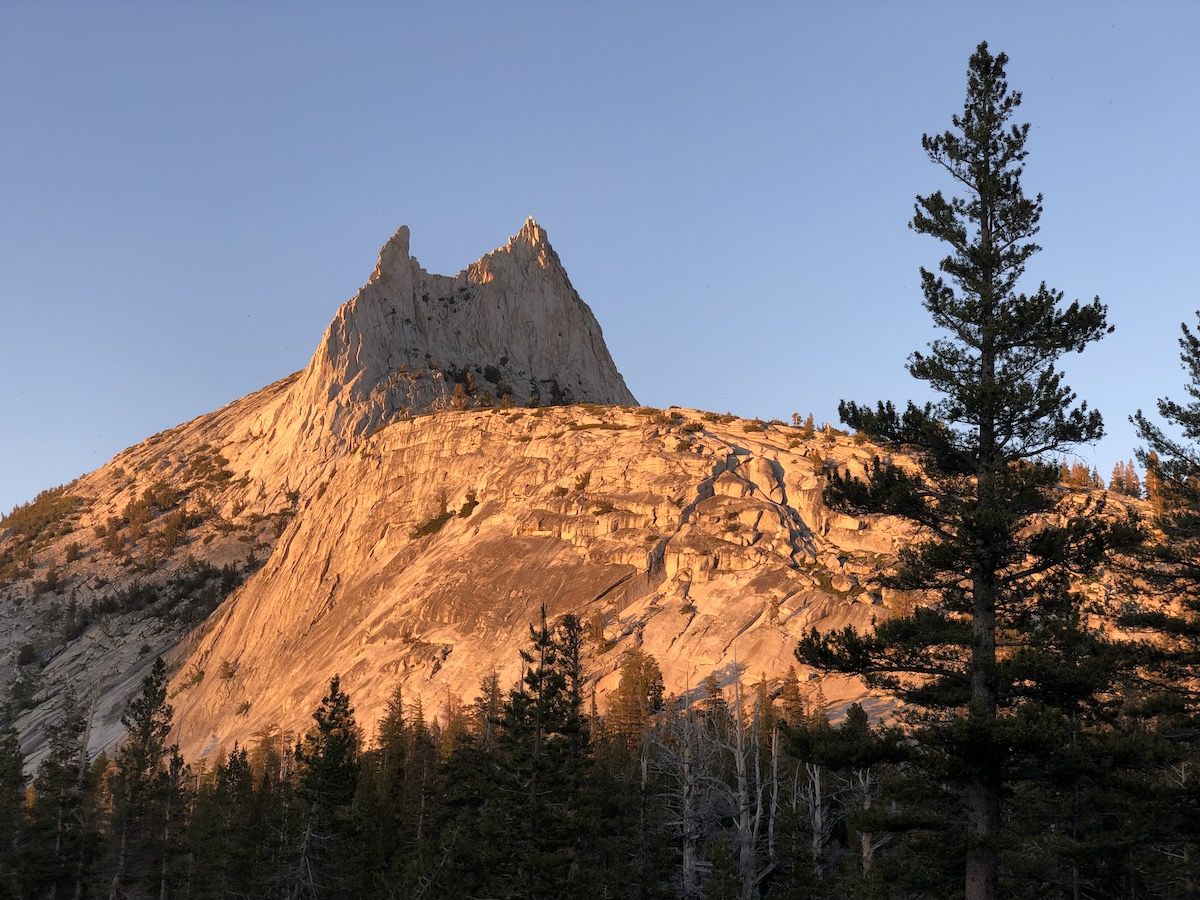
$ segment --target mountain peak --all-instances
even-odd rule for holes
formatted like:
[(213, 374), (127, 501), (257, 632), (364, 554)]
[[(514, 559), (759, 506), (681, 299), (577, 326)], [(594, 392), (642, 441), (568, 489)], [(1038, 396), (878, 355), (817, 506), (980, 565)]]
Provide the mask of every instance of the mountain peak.
[(408, 268), (410, 258), (410, 228), (406, 225), (401, 225), (397, 230), (384, 244), (380, 249), (376, 265), (370, 280), (374, 282), (387, 279), (396, 274), (399, 270)]
[(532, 216), (526, 218), (520, 231), (510, 239), (510, 245), (519, 240), (523, 240), (533, 245), (549, 244), (545, 231), (536, 221)]
[(382, 248), (373, 275), (357, 294), (339, 308), (317, 351), (295, 387), (291, 418), (303, 422), (311, 443), (320, 446), (346, 441), (417, 412), (447, 408), (476, 408), (508, 403), (520, 406), (585, 402), (622, 405), (636, 404), (606, 348), (600, 326), (573, 286), (541, 227), (531, 216), (509, 241), (452, 277), (427, 272), (409, 255), (410, 228), (402, 225)]

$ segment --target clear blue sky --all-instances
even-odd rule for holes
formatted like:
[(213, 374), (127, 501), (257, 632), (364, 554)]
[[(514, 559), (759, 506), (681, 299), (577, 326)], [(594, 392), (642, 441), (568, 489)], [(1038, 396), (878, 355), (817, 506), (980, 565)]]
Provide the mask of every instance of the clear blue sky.
[(429, 270), (452, 273), (507, 238), (532, 213), (546, 228), (577, 287), (599, 317), (613, 355), (639, 400), (785, 418), (795, 410), (835, 420), (837, 399), (907, 398), (919, 389), (902, 371), (905, 356), (933, 336), (919, 299), (917, 266), (937, 263), (937, 243), (907, 232), (913, 196), (944, 185), (919, 148), (920, 133), (943, 129), (962, 98), (967, 57), (981, 38), (1005, 51), (1032, 130), (1026, 187), (1047, 197), (1036, 276), (1080, 298), (1102, 295), (1118, 333), (1068, 365), (1072, 386), (1105, 413), (1111, 437), (1081, 454), (1107, 472), (1135, 443), (1126, 415), (1164, 393), (1182, 393), (1175, 334), (1200, 303), (1197, 181), (1200, 3), (599, 3), (589, 4), (5, 3), (0, 13), (0, 510), (99, 465), (120, 449), (303, 367), (335, 309), (367, 278), (379, 246), (402, 222), (411, 225), (413, 252)]

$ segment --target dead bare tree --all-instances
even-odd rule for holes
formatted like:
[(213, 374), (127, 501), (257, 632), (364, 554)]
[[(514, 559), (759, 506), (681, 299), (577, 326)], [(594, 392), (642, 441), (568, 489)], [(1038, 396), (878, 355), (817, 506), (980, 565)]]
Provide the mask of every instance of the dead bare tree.
[(810, 848), (814, 870), (819, 876), (823, 874), (826, 865), (825, 850), (830, 841), (835, 824), (844, 814), (832, 788), (826, 767), (814, 762), (804, 762), (799, 783), (799, 796), (807, 815), (810, 834)]
[[(854, 803), (864, 812), (870, 811), (878, 793), (878, 780), (874, 770), (871, 766), (854, 767), (844, 779), (850, 801)], [(875, 854), (892, 840), (892, 836), (886, 834), (882, 836), (867, 830), (859, 830), (861, 868), (864, 875), (869, 874), (874, 862)]]
[(775, 821), (778, 814), (778, 729), (772, 729), (773, 756), (769, 761), (770, 776), (764, 779), (763, 766), (767, 761), (762, 743), (766, 733), (763, 724), (766, 712), (761, 698), (751, 707), (748, 721), (740, 678), (732, 686), (732, 703), (718, 707), (728, 719), (712, 732), (725, 758), (731, 761), (732, 783), (719, 782), (718, 788), (733, 811), (739, 880), (739, 900), (755, 900), (759, 895), (759, 884), (774, 871), (773, 846)]
[(666, 713), (654, 736), (656, 746), (649, 763), (665, 787), (665, 804), (668, 825), (675, 831), (680, 857), (678, 892), (683, 900), (698, 900), (702, 897), (701, 874), (706, 867), (701, 858), (701, 846), (713, 823), (713, 790), (719, 782), (720, 749), (705, 726), (702, 714), (682, 702)]
[(776, 842), (776, 824), (778, 820), (780, 809), (780, 734), (778, 725), (774, 725), (771, 734), (771, 751), (770, 808), (768, 818), (768, 857), (772, 869), (776, 864), (775, 846)]

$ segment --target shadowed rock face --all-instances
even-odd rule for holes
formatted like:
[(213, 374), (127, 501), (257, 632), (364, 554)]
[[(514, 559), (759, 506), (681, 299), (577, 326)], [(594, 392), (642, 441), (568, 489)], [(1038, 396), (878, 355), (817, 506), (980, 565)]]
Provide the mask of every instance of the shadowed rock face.
[[(71, 687), (92, 712), (91, 749), (100, 750), (120, 737), (120, 714), (156, 655), (169, 655), (180, 742), (190, 755), (210, 753), (265, 726), (304, 727), (330, 673), (341, 673), (364, 722), (371, 723), (397, 681), (430, 709), (472, 696), (481, 677), (496, 668), (506, 680), (517, 677), (517, 651), (543, 603), (551, 616), (574, 611), (594, 630), (588, 663), (602, 709), (623, 649), (640, 644), (659, 659), (669, 691), (687, 692), (710, 673), (778, 676), (790, 665), (795, 640), (806, 626), (868, 625), (888, 610), (873, 575), (903, 535), (887, 523), (864, 523), (828, 514), (819, 500), (825, 459), (858, 466), (870, 450), (834, 437), (805, 440), (798, 430), (685, 411), (668, 415), (637, 408), (604, 344), (600, 327), (573, 288), (542, 229), (531, 220), (509, 242), (453, 277), (428, 274), (410, 257), (405, 227), (386, 244), (368, 284), (339, 309), (306, 369), (224, 407), (141, 442), (66, 488), (77, 500), (32, 537), (0, 528), (0, 678), (21, 685), (23, 709), (17, 725), (36, 765), (45, 733)], [(825, 683), (829, 700), (862, 695), (852, 683)], [(515, 409), (493, 408), (507, 394)]]

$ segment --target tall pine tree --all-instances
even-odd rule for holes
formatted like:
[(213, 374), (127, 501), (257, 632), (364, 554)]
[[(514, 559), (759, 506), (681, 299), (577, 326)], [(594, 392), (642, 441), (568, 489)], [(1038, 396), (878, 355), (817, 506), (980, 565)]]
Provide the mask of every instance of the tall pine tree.
[(1200, 764), (1200, 622), (1200, 335), (1183, 323), (1179, 341), (1181, 363), (1187, 375), (1185, 402), (1164, 398), (1157, 401), (1158, 423), (1139, 410), (1133, 419), (1144, 445), (1137, 454), (1145, 469), (1146, 492), (1152, 508), (1155, 538), (1146, 545), (1136, 576), (1146, 595), (1142, 604), (1126, 613), (1122, 625), (1151, 632), (1156, 638), (1148, 668), (1152, 674), (1159, 731), (1171, 738), (1172, 754), (1163, 779), (1172, 800), (1169, 812), (1157, 811), (1151, 824), (1159, 829), (1175, 865), (1173, 875), (1187, 892), (1200, 890), (1200, 785), (1194, 773)]
[(329, 682), (329, 690), (313, 714), (314, 723), (295, 750), (299, 774), (299, 796), (307, 808), (306, 826), (295, 849), (290, 881), (290, 893), (293, 899), (341, 896), (346, 874), (342, 865), (352, 830), (350, 808), (356, 793), (361, 739), (348, 694), (342, 690), (339, 676), (334, 675)]
[(1163, 421), (1161, 425), (1139, 410), (1132, 419), (1145, 446), (1137, 452), (1139, 460), (1146, 469), (1146, 486), (1155, 511), (1155, 523), (1164, 538), (1148, 546), (1154, 566), (1148, 573), (1158, 582), (1182, 593), (1183, 608), (1173, 618), (1165, 614), (1152, 623), (1190, 640), (1197, 655), (1179, 657), (1190, 666), (1178, 672), (1180, 676), (1200, 672), (1200, 510), (1200, 336), (1184, 323), (1179, 341), (1183, 367), (1189, 378), (1185, 390), (1191, 401), (1183, 403), (1167, 398), (1158, 400), (1157, 409)]
[(168, 840), (164, 828), (173, 786), (163, 762), (167, 756), (177, 756), (177, 749), (166, 744), (172, 727), (173, 708), (167, 701), (167, 673), (164, 661), (159, 657), (143, 680), (141, 693), (130, 702), (121, 721), (127, 730), (116, 759), (117, 766), (110, 785), (113, 797), (113, 829), (116, 836), (115, 857), (108, 897), (114, 900), (128, 894), (132, 886), (158, 888), (169, 853)]
[(8, 710), (3, 708), (0, 712), (0, 793), (0, 898), (18, 898), (22, 896), (20, 865), (24, 850), (25, 812), (25, 789), (27, 778), (24, 772), (24, 758), (17, 733), (10, 720)]
[(1063, 294), (1042, 284), (1029, 294), (1017, 291), (1028, 260), (1034, 255), (1043, 199), (1026, 197), (1021, 184), (1029, 125), (1012, 121), (1022, 99), (1005, 81), (1006, 58), (981, 43), (969, 60), (966, 99), (950, 130), (921, 139), (926, 155), (952, 180), (956, 193), (918, 196), (910, 228), (943, 242), (948, 248), (937, 273), (921, 268), (924, 305), (941, 334), (907, 361), (909, 374), (926, 383), (942, 399), (898, 412), (890, 402), (871, 408), (843, 401), (840, 418), (890, 452), (912, 454), (922, 463), (919, 471), (884, 456), (875, 460), (862, 480), (846, 472), (832, 476), (826, 492), (829, 505), (859, 515), (885, 512), (921, 526), (927, 538), (903, 551), (890, 581), (897, 589), (926, 591), (933, 603), (881, 624), (874, 634), (812, 632), (797, 649), (801, 661), (828, 670), (857, 674), (929, 713), (925, 735), (941, 752), (961, 786), (965, 810), (965, 895), (968, 900), (991, 900), (999, 895), (998, 846), (1002, 823), (1002, 803), (1012, 771), (1006, 722), (1029, 696), (1017, 658), (1061, 617), (1070, 618), (1071, 606), (1062, 579), (1069, 570), (1089, 570), (1103, 556), (1110, 530), (1095, 517), (1103, 497), (1087, 498), (1083, 510), (1053, 523), (1041, 517), (1056, 507), (1060, 471), (1055, 456), (1102, 435), (1101, 416), (1078, 403), (1056, 366), (1063, 354), (1080, 351), (1110, 331), (1100, 300), (1063, 305)]

